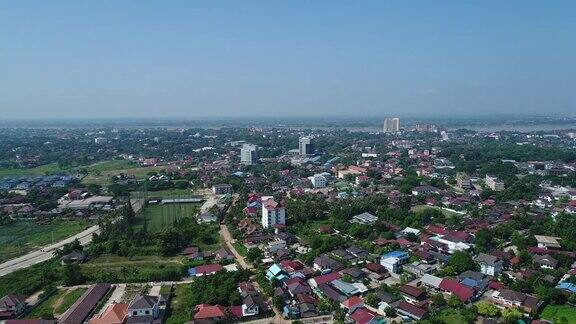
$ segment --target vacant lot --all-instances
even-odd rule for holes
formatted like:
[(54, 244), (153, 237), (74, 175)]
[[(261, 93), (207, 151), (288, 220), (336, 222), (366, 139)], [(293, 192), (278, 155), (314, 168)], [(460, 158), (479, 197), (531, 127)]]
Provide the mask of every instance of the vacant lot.
[(88, 173), (82, 180), (82, 183), (87, 184), (96, 184), (104, 186), (108, 184), (111, 177), (124, 174), (134, 177), (139, 180), (147, 179), (150, 172), (159, 172), (163, 170), (163, 167), (140, 167), (136, 162), (124, 160), (110, 160), (96, 163), (87, 167)]
[(175, 278), (167, 278), (181, 272), (184, 265), (184, 259), (180, 257), (164, 257), (152, 255), (125, 257), (114, 255), (103, 255), (86, 263), (81, 265), (82, 273), (87, 277), (90, 282), (108, 281), (113, 282), (143, 282), (180, 279), (180, 275)]
[(32, 221), (19, 221), (13, 224), (0, 226), (0, 262), (2, 262), (22, 255), (36, 248), (53, 243), (78, 233), (92, 224), (86, 221), (76, 221), (58, 220), (46, 225), (40, 225)]
[(414, 206), (412, 209), (413, 212), (416, 212), (422, 210), (431, 209), (435, 209), (441, 211), (446, 217), (461, 216), (463, 215), (455, 212), (440, 208), (441, 207), (434, 206), (420, 205), (418, 206)]
[(185, 217), (195, 217), (198, 213), (200, 209), (200, 204), (166, 204), (164, 205), (152, 205), (145, 207), (139, 220), (139, 226), (144, 226), (145, 222), (148, 230), (148, 231), (155, 232), (160, 230), (163, 228), (172, 226), (176, 220)]
[(84, 288), (79, 288), (72, 290), (60, 289), (44, 301), (35, 307), (26, 317), (33, 318), (40, 318), (38, 317), (49, 318), (50, 315), (57, 316), (61, 315), (67, 311), (80, 297), (88, 289)]
[(183, 323), (189, 321), (191, 318), (192, 310), (188, 308), (188, 306), (185, 301), (188, 296), (188, 292), (190, 289), (191, 284), (182, 284), (180, 285), (175, 285), (173, 298), (170, 304), (170, 309), (168, 313), (168, 317), (166, 321), (167, 324), (178, 323)]
[(540, 317), (553, 322), (575, 324), (576, 322), (576, 308), (572, 307), (568, 305), (547, 305), (543, 311)]

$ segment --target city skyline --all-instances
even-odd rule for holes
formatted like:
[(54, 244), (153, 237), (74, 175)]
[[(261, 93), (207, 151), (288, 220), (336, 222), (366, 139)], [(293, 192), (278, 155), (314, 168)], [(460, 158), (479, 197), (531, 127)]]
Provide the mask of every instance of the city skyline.
[(574, 114), (576, 101), (572, 89), (574, 85), (576, 45), (571, 36), (576, 25), (570, 14), (576, 5), (568, 1), (540, 4), (519, 2), (469, 4), (457, 2), (415, 4), (367, 2), (357, 6), (338, 2), (293, 2), (281, 5), (258, 2), (247, 4), (228, 2), (218, 4), (174, 1), (170, 3), (62, 2), (58, 5), (37, 1), (4, 4), (0, 16), (0, 28), (4, 29), (0, 65), (0, 119), (91, 118), (158, 118), (169, 117), (204, 118), (294, 116), (391, 116), (506, 114)]

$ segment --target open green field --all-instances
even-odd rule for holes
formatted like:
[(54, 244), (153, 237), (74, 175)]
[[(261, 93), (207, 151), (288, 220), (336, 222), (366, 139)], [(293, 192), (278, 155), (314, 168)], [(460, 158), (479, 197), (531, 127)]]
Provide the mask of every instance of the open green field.
[(59, 167), (57, 163), (51, 163), (49, 164), (43, 165), (33, 168), (22, 169), (20, 168), (0, 168), (0, 178), (5, 177), (14, 176), (12, 177), (21, 176), (34, 176), (39, 175), (52, 174), (65, 171)]
[(86, 292), (87, 288), (78, 288), (71, 290), (65, 289), (61, 289), (56, 292), (34, 308), (26, 317), (33, 318), (37, 318), (41, 317), (48, 318), (52, 315), (61, 315), (65, 313), (82, 295)]
[(412, 211), (415, 212), (422, 210), (431, 209), (436, 209), (442, 212), (446, 217), (461, 216), (464, 214), (461, 214), (450, 211), (443, 209), (440, 208), (436, 206), (419, 205), (417, 206), (412, 207)]
[(73, 290), (68, 290), (66, 294), (59, 300), (57, 300), (54, 306), (54, 314), (62, 314), (66, 312), (87, 290), (87, 288), (78, 288)]
[(148, 173), (153, 172), (161, 172), (165, 167), (141, 167), (136, 163), (132, 161), (120, 160), (110, 160), (93, 164), (87, 168), (89, 173), (82, 179), (82, 183), (87, 184), (96, 184), (104, 186), (108, 184), (111, 177), (122, 174), (133, 175), (136, 179), (141, 180), (148, 178)]
[(457, 324), (466, 323), (465, 317), (461, 314), (459, 310), (450, 308), (446, 308), (439, 314), (439, 318), (441, 319), (443, 323), (450, 324)]
[(190, 284), (183, 284), (179, 285), (175, 285), (174, 290), (174, 294), (170, 304), (170, 309), (165, 323), (169, 324), (183, 323), (191, 320), (192, 310), (187, 308), (187, 304), (185, 302), (186, 297), (187, 299), (188, 292), (190, 289)]
[(87, 167), (88, 172), (103, 172), (119, 170), (124, 170), (136, 168), (140, 167), (137, 162), (126, 160), (109, 160), (95, 163)]
[(33, 318), (50, 318), (50, 315), (54, 315), (54, 310), (56, 302), (60, 300), (66, 295), (67, 291), (65, 290), (59, 290), (53, 294), (34, 308), (26, 317)]
[(49, 317), (49, 314), (56, 315), (60, 315), (66, 312), (80, 297), (88, 288), (78, 288), (73, 290), (69, 290), (63, 289), (59, 290), (44, 301), (35, 307), (27, 316), (31, 318)]
[[(184, 258), (180, 257), (165, 257), (153, 255), (126, 257), (115, 255), (102, 255), (81, 265), (82, 273), (87, 277), (89, 282), (95, 282), (102, 281), (102, 275), (111, 276), (115, 278), (114, 282), (145, 282), (163, 280), (173, 280), (181, 278), (180, 272), (184, 266)], [(165, 276), (176, 273), (177, 278), (173, 278), (167, 279)]]
[(93, 223), (85, 221), (75, 221), (58, 220), (46, 225), (40, 225), (32, 221), (19, 221), (13, 224), (0, 226), (0, 262), (2, 262), (22, 255), (36, 248), (50, 244), (71, 236), (80, 232)]
[(540, 316), (541, 319), (545, 319), (551, 321), (555, 323), (561, 323), (576, 324), (576, 308), (568, 305), (547, 305), (543, 311)]
[(142, 212), (142, 216), (138, 218), (138, 226), (144, 226), (144, 222), (146, 222), (147, 230), (153, 232), (158, 231), (165, 227), (172, 226), (175, 220), (185, 217), (195, 217), (199, 212), (200, 208), (200, 204), (167, 204), (163, 205), (151, 205), (144, 208)]
[(160, 198), (189, 198), (193, 196), (197, 196), (189, 189), (180, 189), (173, 188), (169, 189), (156, 191), (148, 191), (147, 194), (149, 198), (157, 197)]

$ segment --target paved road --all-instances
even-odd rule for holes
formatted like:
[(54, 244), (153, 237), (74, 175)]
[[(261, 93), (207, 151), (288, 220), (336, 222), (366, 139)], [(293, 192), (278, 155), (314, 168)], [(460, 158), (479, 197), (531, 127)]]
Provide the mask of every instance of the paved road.
[[(40, 249), (14, 259), (12, 259), (0, 264), (0, 276), (4, 276), (18, 270), (23, 269), (42, 262), (50, 260), (54, 256), (55, 252), (66, 244), (70, 243), (77, 239), (78, 239), (81, 245), (86, 245), (91, 242), (93, 234), (100, 232), (99, 226), (95, 225), (77, 234), (52, 245), (45, 246)], [(132, 200), (132, 205), (135, 212), (137, 212), (141, 209), (142, 205), (139, 200)]]
[(3, 276), (18, 270), (23, 269), (50, 259), (54, 256), (55, 251), (67, 244), (72, 242), (76, 239), (79, 239), (80, 244), (85, 245), (91, 242), (93, 233), (99, 233), (99, 226), (95, 225), (73, 236), (54, 244), (43, 247), (42, 249), (31, 252), (23, 256), (10, 260), (0, 264), (0, 276)]

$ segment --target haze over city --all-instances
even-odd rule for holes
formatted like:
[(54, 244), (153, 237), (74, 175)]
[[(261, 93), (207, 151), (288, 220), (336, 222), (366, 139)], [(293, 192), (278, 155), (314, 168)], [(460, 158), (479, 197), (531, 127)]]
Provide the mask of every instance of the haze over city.
[(576, 56), (574, 1), (532, 2), (521, 1), (443, 2), (394, 2), (292, 1), (286, 2), (192, 1), (84, 1), (14, 1), (0, 5), (0, 119), (172, 117), (332, 116), (365, 115), (384, 116), (526, 114), (574, 114), (575, 106), (576, 67), (572, 59)]

